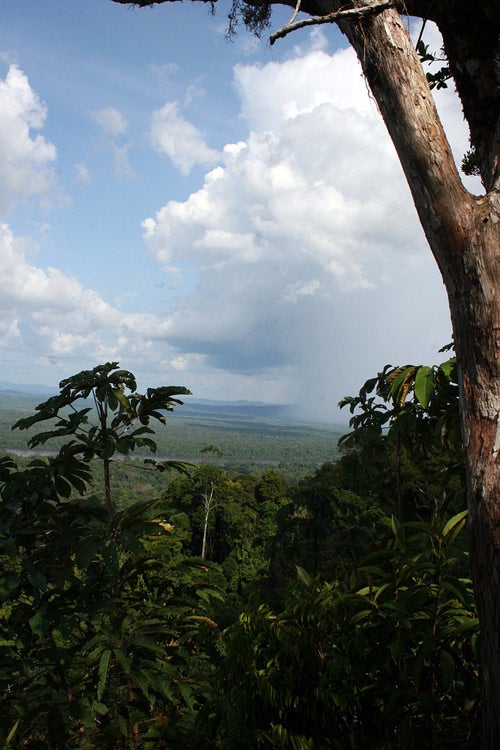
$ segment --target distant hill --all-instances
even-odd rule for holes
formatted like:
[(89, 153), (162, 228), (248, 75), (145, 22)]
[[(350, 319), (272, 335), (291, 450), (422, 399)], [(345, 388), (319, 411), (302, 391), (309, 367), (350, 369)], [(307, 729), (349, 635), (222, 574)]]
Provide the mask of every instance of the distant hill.
[[(225, 400), (219, 401), (188, 396), (182, 398), (183, 406), (176, 409), (172, 415), (188, 419), (198, 418), (210, 420), (222, 420), (226, 422), (239, 421), (247, 421), (251, 423), (257, 421), (277, 420), (285, 422), (302, 423), (311, 423), (307, 419), (297, 418), (293, 405), (261, 402), (261, 401), (240, 400), (234, 401)], [(14, 406), (23, 409), (23, 398), (29, 399), (30, 404), (25, 404), (27, 411), (32, 411), (34, 399), (35, 405), (58, 393), (58, 388), (39, 384), (16, 384), (5, 381), (0, 381), (0, 397), (3, 401), (2, 407)], [(347, 425), (337, 423), (325, 422), (325, 424), (345, 430)], [(19, 403), (13, 404), (18, 399)]]
[[(290, 406), (244, 401), (237, 402), (197, 400), (186, 397), (183, 404), (167, 415), (166, 425), (153, 424), (158, 451), (155, 458), (173, 458), (198, 463), (203, 460), (202, 449), (208, 445), (216, 445), (223, 453), (222, 465), (234, 472), (255, 473), (270, 467), (277, 467), (290, 479), (296, 480), (315, 470), (320, 464), (338, 458), (337, 441), (347, 431), (345, 426), (311, 423), (295, 419)], [(0, 389), (0, 451), (14, 452), (18, 455), (27, 455), (28, 438), (37, 431), (36, 427), (26, 431), (12, 430), (12, 425), (25, 415), (33, 414), (37, 405), (55, 392), (47, 388), (44, 394), (36, 394), (37, 386), (30, 386), (31, 392), (19, 392), (22, 386)], [(55, 441), (49, 446), (50, 451), (56, 449), (61, 442)], [(137, 451), (137, 455), (146, 455), (145, 451)]]
[[(235, 415), (251, 417), (288, 419), (292, 417), (292, 406), (243, 400), (235, 401), (220, 401), (187, 397), (182, 408), (183, 414), (194, 413), (202, 415), (224, 416)], [(0, 381), (0, 396), (39, 396), (41, 400), (58, 393), (58, 388), (39, 384), (16, 384), (5, 381)]]
[(55, 395), (58, 391), (57, 387), (53, 386), (53, 387), (40, 384), (16, 384), (4, 381), (0, 381), (0, 394), (11, 395), (33, 395), (45, 397)]
[(188, 416), (192, 413), (198, 415), (221, 417), (227, 418), (231, 416), (238, 417), (265, 419), (292, 419), (292, 407), (288, 405), (276, 404), (269, 404), (261, 402), (239, 401), (214, 401), (203, 399), (195, 399), (186, 398), (180, 410), (183, 416)]

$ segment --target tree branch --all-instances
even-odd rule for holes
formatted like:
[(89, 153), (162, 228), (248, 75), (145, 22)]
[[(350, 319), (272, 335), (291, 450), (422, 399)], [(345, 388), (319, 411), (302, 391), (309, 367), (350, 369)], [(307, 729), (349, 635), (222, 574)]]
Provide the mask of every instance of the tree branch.
[(297, 0), (295, 8), (292, 16), (289, 20), (285, 26), (288, 26), (292, 24), (295, 20), (296, 16), (297, 16), (300, 9), (301, 4), (301, 0)]
[(294, 18), (297, 14), (300, 4), (300, 0), (297, 4), (296, 10), (289, 22), (280, 29), (272, 34), (269, 40), (271, 46), (279, 39), (283, 38), (297, 29), (313, 25), (318, 25), (328, 23), (332, 23), (343, 20), (356, 19), (365, 17), (379, 13), (389, 8), (395, 7), (396, 3), (391, 0), (384, 2), (374, 4), (355, 8), (342, 9), (323, 16), (309, 17), (293, 23)]
[[(120, 4), (127, 5), (131, 7), (138, 7), (142, 8), (149, 7), (167, 2), (176, 2), (179, 0), (110, 0), (113, 2)], [(209, 3), (213, 4), (217, 0), (201, 0), (202, 2)]]

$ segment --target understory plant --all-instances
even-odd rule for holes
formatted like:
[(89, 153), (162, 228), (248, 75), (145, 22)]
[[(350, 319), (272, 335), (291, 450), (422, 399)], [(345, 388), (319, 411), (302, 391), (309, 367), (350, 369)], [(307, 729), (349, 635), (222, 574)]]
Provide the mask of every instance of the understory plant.
[(324, 582), (298, 567), (299, 582), (294, 586), (283, 610), (275, 613), (267, 604), (248, 608), (227, 634), (227, 652), (219, 674), (217, 703), (204, 713), (220, 748), (290, 748), (294, 750), (337, 748), (479, 748), (477, 647), (478, 629), (464, 535), (465, 512), (446, 520), (435, 518), (432, 523), (415, 522), (402, 525), (394, 520), (392, 536), (386, 546), (365, 558), (358, 573), (365, 575), (366, 586), (342, 591), (337, 584)]
[[(206, 612), (207, 602), (221, 593), (212, 581), (211, 566), (197, 559), (183, 560), (174, 527), (155, 500), (139, 503), (117, 512), (108, 480), (105, 502), (90, 493), (90, 459), (100, 458), (106, 472), (116, 452), (124, 454), (143, 444), (154, 450), (149, 419), (165, 420), (164, 412), (173, 409), (174, 394), (189, 392), (179, 388), (149, 389), (144, 396), (135, 393), (135, 379), (129, 372), (117, 369), (117, 363), (109, 363), (61, 382), (61, 393), (38, 407), (35, 415), (17, 422), (21, 430), (51, 419), (51, 429), (30, 439), (32, 447), (62, 436), (67, 440), (54, 456), (32, 459), (26, 468), (19, 468), (10, 457), (0, 458), (0, 534), (1, 548), (0, 593), (0, 745), (15, 748), (155, 748), (181, 746), (190, 732), (197, 710), (205, 699), (209, 669), (207, 651), (218, 636), (217, 628)], [(95, 406), (76, 407), (74, 403), (91, 395)]]

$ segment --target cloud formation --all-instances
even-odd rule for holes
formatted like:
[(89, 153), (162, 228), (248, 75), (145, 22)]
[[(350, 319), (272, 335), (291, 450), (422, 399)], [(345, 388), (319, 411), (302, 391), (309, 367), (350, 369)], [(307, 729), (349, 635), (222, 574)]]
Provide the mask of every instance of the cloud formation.
[(101, 130), (110, 136), (117, 137), (122, 135), (128, 130), (128, 124), (125, 118), (121, 112), (115, 108), (109, 107), (93, 112), (92, 117)]
[(75, 165), (75, 180), (78, 184), (83, 185), (90, 185), (92, 181), (92, 175), (89, 169), (86, 164), (80, 162)]
[(132, 144), (124, 139), (129, 130), (129, 125), (126, 118), (120, 111), (113, 107), (109, 107), (92, 112), (91, 117), (98, 127), (104, 138), (104, 147), (108, 150), (111, 155), (116, 176), (130, 179), (134, 177), (135, 173), (129, 162), (129, 154)]
[(108, 359), (120, 356), (125, 352), (133, 358), (141, 356), (154, 340), (165, 336), (169, 325), (168, 321), (160, 321), (155, 316), (125, 313), (113, 307), (92, 289), (85, 289), (77, 279), (51, 267), (44, 269), (31, 263), (29, 255), (30, 245), (26, 240), (16, 238), (7, 225), (1, 224), (0, 229), (0, 311), (2, 322), (0, 333), (1, 346), (4, 351), (14, 344), (18, 347), (22, 345), (30, 349), (32, 354), (63, 356), (68, 359), (81, 358), (97, 362), (104, 357)]
[[(3, 224), (0, 231), (0, 353), (4, 362), (23, 357), (27, 363), (50, 363), (59, 378), (97, 362), (118, 359), (132, 369), (149, 373), (148, 383), (175, 374), (199, 396), (218, 398), (252, 398), (303, 403), (305, 415), (327, 420), (336, 417), (336, 402), (389, 361), (398, 364), (418, 358), (432, 362), (437, 348), (449, 340), (446, 302), (440, 279), (421, 232), (401, 169), (351, 49), (327, 54), (316, 31), (310, 52), (298, 52), (284, 62), (236, 66), (233, 84), (240, 103), (241, 139), (219, 152), (183, 114), (178, 102), (169, 102), (152, 113), (150, 137), (154, 150), (167, 156), (184, 176), (200, 165), (207, 169), (202, 183), (183, 200), (171, 200), (143, 222), (147, 250), (180, 290), (165, 316), (125, 313), (70, 274), (35, 263), (32, 245)], [(21, 123), (25, 131), (17, 162), (30, 167), (40, 197), (52, 190), (55, 147), (29, 131), (44, 126), (45, 111), (24, 74), (15, 69), (20, 85), (9, 84), (15, 119), (0, 120), (0, 177), (5, 166), (1, 145)], [(106, 108), (93, 115), (118, 168), (127, 171), (130, 128), (120, 110)], [(87, 184), (91, 176), (83, 162), (76, 164), (76, 179)], [(12, 188), (6, 205), (19, 198), (20, 190)], [(458, 107), (450, 98), (450, 120)], [(124, 296), (118, 306), (126, 308)]]
[[(72, 368), (81, 369), (95, 363), (125, 357), (128, 362), (142, 363), (146, 351), (154, 349), (154, 342), (160, 337), (165, 337), (169, 323), (152, 315), (127, 313), (117, 309), (104, 300), (96, 291), (84, 287), (77, 278), (52, 267), (43, 268), (40, 250), (29, 237), (16, 236), (7, 223), (0, 223), (0, 362), (19, 373), (19, 383), (45, 379), (40, 375), (34, 377), (34, 366), (49, 366), (57, 371), (49, 376), (52, 383), (69, 374)], [(27, 197), (46, 203), (57, 186), (54, 170), (57, 155), (56, 148), (40, 134), (33, 136), (31, 131), (43, 128), (47, 110), (31, 87), (26, 75), (15, 66), (11, 66), (5, 79), (0, 82), (0, 178), (2, 185), (0, 196), (0, 217)], [(115, 110), (104, 110), (103, 122), (110, 134), (118, 136), (124, 131), (124, 122)], [(84, 163), (75, 164), (77, 181), (86, 184), (90, 183), (90, 174)], [(152, 363), (162, 358), (168, 364), (168, 346), (163, 345), (161, 353), (152, 351)], [(42, 239), (51, 229), (45, 224), (37, 230)]]
[[(345, 49), (331, 55), (316, 48), (302, 57), (265, 65), (239, 65), (235, 70), (235, 85), (249, 134), (243, 142), (226, 145), (221, 164), (206, 174), (203, 186), (183, 201), (170, 201), (144, 223), (146, 241), (151, 253), (168, 271), (187, 266), (199, 277), (196, 291), (180, 301), (173, 313), (167, 340), (180, 351), (200, 354), (214, 371), (232, 372), (243, 378), (265, 373), (270, 380), (281, 383), (282, 394), (291, 400), (309, 399), (309, 414), (334, 413), (336, 402), (358, 383), (352, 383), (353, 366), (360, 362), (361, 378), (369, 377), (372, 367), (382, 367), (381, 341), (386, 340), (393, 353), (408, 357), (412, 337), (418, 351), (432, 332), (429, 351), (449, 340), (445, 300), (424, 240), (398, 160), (377, 111), (369, 97), (353, 52)], [(392, 333), (401, 323), (395, 312), (409, 317), (407, 333)], [(421, 288), (427, 289), (430, 302), (422, 306)]]
[(217, 151), (207, 146), (201, 132), (182, 116), (179, 110), (178, 102), (167, 102), (164, 106), (153, 113), (151, 121), (151, 140), (154, 148), (159, 152), (165, 154), (180, 171), (184, 175), (188, 175), (195, 165), (207, 166), (215, 163), (219, 157)]
[(31, 199), (43, 200), (47, 202), (57, 185), (53, 164), (57, 155), (56, 148), (40, 134), (32, 134), (43, 128), (46, 118), (46, 108), (29, 84), (28, 77), (15, 65), (10, 65), (4, 80), (0, 79), (0, 183), (2, 187), (0, 194), (0, 215), (4, 215), (16, 201)]

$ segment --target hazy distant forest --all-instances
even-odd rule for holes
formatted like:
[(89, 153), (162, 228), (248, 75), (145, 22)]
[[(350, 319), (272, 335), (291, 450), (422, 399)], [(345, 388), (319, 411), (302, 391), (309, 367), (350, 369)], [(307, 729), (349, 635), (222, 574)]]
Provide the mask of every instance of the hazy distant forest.
[(138, 393), (134, 375), (111, 362), (62, 380), (59, 394), (36, 406), (36, 399), (11, 395), (2, 397), (0, 437), (4, 447), (28, 446), (37, 453), (24, 458), (4, 452), (0, 460), (0, 595), (0, 744), (10, 748), (293, 748), (480, 748), (478, 720), (477, 624), (465, 537), (464, 462), (458, 420), (458, 390), (455, 358), (449, 356), (440, 366), (385, 368), (342, 402), (352, 421), (347, 432), (274, 420), (182, 417), (185, 388), (161, 387)]

